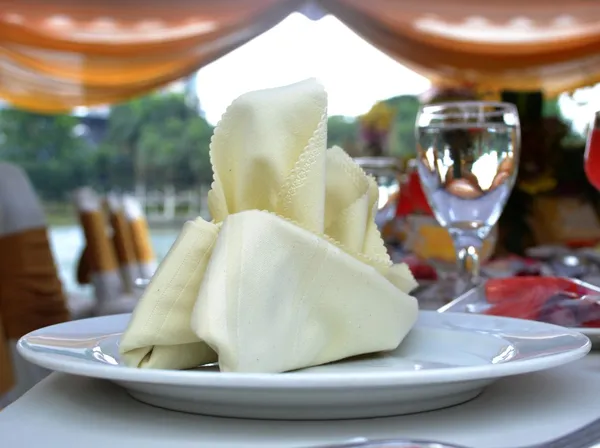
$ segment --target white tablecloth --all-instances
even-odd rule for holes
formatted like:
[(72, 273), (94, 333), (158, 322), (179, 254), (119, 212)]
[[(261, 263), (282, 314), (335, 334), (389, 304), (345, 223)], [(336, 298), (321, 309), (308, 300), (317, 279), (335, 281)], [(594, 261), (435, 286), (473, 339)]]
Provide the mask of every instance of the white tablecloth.
[(503, 379), (489, 388), (478, 398), (468, 403), (443, 410), (400, 417), (346, 421), (308, 422), (255, 421), (207, 417), (162, 410), (135, 401), (117, 386), (108, 382), (55, 373), (40, 383), (19, 400), (0, 413), (0, 446), (14, 448), (27, 447), (62, 448), (80, 446), (87, 448), (130, 447), (150, 448), (161, 447), (227, 448), (306, 447), (314, 444), (344, 440), (360, 436), (374, 438), (409, 437), (441, 440), (478, 448), (504, 448), (545, 441), (561, 435), (600, 417), (600, 354), (593, 354), (570, 365), (538, 373)]

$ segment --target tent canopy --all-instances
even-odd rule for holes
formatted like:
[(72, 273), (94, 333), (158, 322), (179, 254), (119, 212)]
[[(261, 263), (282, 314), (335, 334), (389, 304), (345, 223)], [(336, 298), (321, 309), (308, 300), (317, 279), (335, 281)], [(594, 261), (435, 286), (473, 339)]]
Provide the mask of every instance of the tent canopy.
[(301, 11), (314, 20), (331, 13), (366, 40), (404, 65), (438, 83), (467, 83), (490, 89), (542, 90), (550, 96), (600, 81), (600, 2), (593, 0), (577, 0), (570, 2), (549, 2), (545, 0), (369, 0), (216, 0), (88, 0), (84, 2), (77, 0), (23, 0), (18, 2), (0, 1), (0, 96), (18, 107), (45, 112), (67, 111), (76, 106), (102, 104), (125, 100), (190, 74), (268, 30), (294, 11)]

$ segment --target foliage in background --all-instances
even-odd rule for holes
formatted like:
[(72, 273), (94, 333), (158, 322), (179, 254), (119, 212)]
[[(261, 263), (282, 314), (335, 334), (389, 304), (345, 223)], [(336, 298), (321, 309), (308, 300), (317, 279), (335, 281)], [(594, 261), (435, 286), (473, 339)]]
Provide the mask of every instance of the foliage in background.
[(149, 188), (161, 188), (168, 184), (182, 189), (210, 183), (212, 175), (209, 158), (209, 145), (213, 129), (195, 109), (187, 104), (183, 95), (171, 94), (155, 94), (112, 107), (107, 120), (105, 137), (99, 146), (76, 131), (79, 125), (79, 118), (68, 115), (42, 115), (9, 108), (0, 110), (0, 160), (12, 162), (24, 168), (29, 175), (37, 191), (45, 200), (63, 201), (73, 189), (83, 185), (90, 185), (102, 191), (110, 189), (132, 190), (136, 185), (143, 185)]
[(402, 95), (385, 100), (396, 111), (395, 120), (392, 133), (389, 144), (391, 154), (405, 159), (414, 157), (416, 150), (415, 123), (420, 106), (420, 102), (417, 96), (411, 95)]
[[(183, 95), (173, 94), (155, 94), (113, 107), (109, 116), (107, 134), (101, 149), (108, 163), (107, 170), (104, 177), (106, 185), (115, 185), (129, 189), (136, 185), (143, 185), (149, 188), (160, 188), (166, 185), (172, 185), (180, 189), (210, 183), (211, 173), (209, 154), (209, 145), (213, 129), (198, 113), (196, 109), (188, 105)], [(129, 173), (122, 173), (125, 165)]]
[(358, 123), (355, 117), (337, 116), (332, 116), (328, 118), (328, 147), (339, 146), (353, 155), (354, 149), (358, 136)]
[(42, 192), (45, 197), (54, 198), (63, 197), (64, 193), (86, 183), (94, 169), (94, 155), (93, 148), (83, 139), (75, 135), (74, 130), (78, 122), (77, 118), (66, 115), (42, 115), (14, 109), (1, 109), (0, 114), (0, 161), (13, 162), (26, 170), (38, 192)]

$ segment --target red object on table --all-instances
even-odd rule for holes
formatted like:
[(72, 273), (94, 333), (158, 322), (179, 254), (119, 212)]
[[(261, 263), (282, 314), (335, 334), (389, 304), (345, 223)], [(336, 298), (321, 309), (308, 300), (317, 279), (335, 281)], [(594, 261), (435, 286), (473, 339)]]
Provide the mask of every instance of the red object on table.
[(564, 278), (556, 277), (522, 276), (515, 277), (494, 279), (487, 280), (485, 287), (485, 293), (488, 302), (492, 304), (508, 301), (520, 300), (523, 294), (528, 295), (533, 291), (540, 295), (562, 291), (566, 291), (574, 293), (583, 292), (580, 286)]
[(577, 249), (594, 247), (600, 243), (600, 239), (595, 238), (595, 239), (576, 240), (572, 240), (568, 241), (566, 245), (571, 249)]
[(435, 269), (424, 261), (419, 259), (414, 256), (407, 256), (402, 261), (407, 264), (412, 273), (416, 280), (437, 280), (437, 273)]
[(598, 117), (595, 122), (594, 127), (589, 133), (585, 153), (585, 172), (588, 179), (593, 186), (598, 190), (600, 190), (600, 130), (598, 127)]
[[(485, 285), (485, 293), (487, 302), (491, 305), (484, 313), (490, 315), (536, 320), (572, 327), (600, 327), (600, 306), (596, 299), (600, 298), (600, 293), (568, 279), (557, 277), (537, 277), (516, 277), (488, 280)], [(581, 300), (584, 295), (592, 295), (596, 298)]]
[(538, 293), (537, 291), (531, 292), (529, 294), (525, 294), (517, 300), (510, 300), (502, 301), (497, 303), (486, 311), (485, 314), (497, 316), (511, 317), (532, 320), (536, 319), (540, 309), (546, 301), (546, 295)]
[(433, 216), (433, 213), (429, 205), (421, 185), (418, 172), (414, 171), (408, 174), (408, 180), (405, 184), (401, 186), (396, 211), (396, 217), (402, 217), (414, 214)]

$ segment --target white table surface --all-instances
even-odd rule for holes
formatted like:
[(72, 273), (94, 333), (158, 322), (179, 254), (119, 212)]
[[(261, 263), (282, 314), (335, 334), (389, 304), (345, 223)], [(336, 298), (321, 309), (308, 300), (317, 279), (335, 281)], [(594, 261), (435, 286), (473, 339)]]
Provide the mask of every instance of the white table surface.
[(0, 413), (0, 446), (13, 448), (28, 447), (66, 447), (105, 448), (110, 446), (151, 448), (158, 447), (230, 448), (303, 447), (321, 443), (338, 442), (360, 436), (374, 438), (403, 437), (426, 438), (451, 442), (477, 448), (505, 448), (550, 440), (600, 417), (600, 354), (592, 354), (581, 360), (566, 366), (543, 372), (503, 379), (491, 386), (479, 397), (468, 403), (443, 410), (400, 417), (345, 421), (305, 422), (259, 421), (207, 417), (162, 410), (135, 401), (117, 386), (105, 381), (54, 373)]

